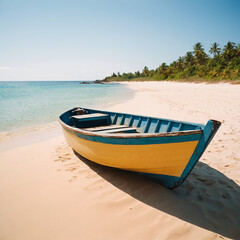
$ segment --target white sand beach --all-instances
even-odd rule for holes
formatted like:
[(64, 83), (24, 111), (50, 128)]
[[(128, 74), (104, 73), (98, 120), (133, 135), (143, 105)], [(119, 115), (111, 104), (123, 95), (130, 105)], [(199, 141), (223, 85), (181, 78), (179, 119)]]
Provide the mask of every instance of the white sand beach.
[(240, 89), (240, 85), (233, 85), (225, 83), (216, 84), (194, 83), (159, 82), (133, 82), (124, 84), (136, 91), (134, 97), (130, 100), (104, 109), (109, 110), (139, 114), (200, 123), (205, 123), (210, 119), (215, 119), (222, 122), (220, 129), (187, 179), (179, 188), (172, 190), (167, 189), (145, 177), (132, 173), (101, 166), (90, 162), (83, 158), (75, 155), (64, 139), (60, 126), (44, 129), (6, 140), (0, 143), (0, 240), (38, 240), (42, 239), (73, 240), (113, 240), (202, 239), (240, 239)]

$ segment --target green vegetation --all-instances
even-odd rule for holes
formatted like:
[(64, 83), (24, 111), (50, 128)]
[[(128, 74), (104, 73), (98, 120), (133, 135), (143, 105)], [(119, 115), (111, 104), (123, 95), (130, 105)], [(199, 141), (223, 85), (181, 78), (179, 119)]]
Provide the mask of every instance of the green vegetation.
[(120, 74), (119, 71), (117, 74), (113, 73), (112, 75), (105, 78), (104, 81), (127, 81), (132, 80), (136, 81), (157, 80), (176, 80), (201, 81), (205, 80), (209, 81), (214, 80), (235, 80), (240, 79), (240, 45), (229, 41), (222, 50), (217, 42), (213, 43), (209, 51), (210, 55), (205, 52), (203, 46), (200, 42), (196, 43), (193, 47), (193, 52), (187, 52), (184, 57), (179, 57), (178, 60), (174, 61), (169, 65), (162, 63), (158, 68), (154, 70), (150, 70), (145, 66), (141, 72), (138, 71), (134, 73), (124, 73)]

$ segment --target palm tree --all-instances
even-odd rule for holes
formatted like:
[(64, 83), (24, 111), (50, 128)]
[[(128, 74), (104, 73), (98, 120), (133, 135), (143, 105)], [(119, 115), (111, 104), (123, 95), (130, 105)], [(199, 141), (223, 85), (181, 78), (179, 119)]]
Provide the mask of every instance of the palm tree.
[(236, 50), (236, 44), (234, 42), (230, 42), (230, 40), (224, 47), (223, 51), (223, 55), (226, 60), (229, 60), (235, 56)]
[(185, 62), (187, 66), (193, 66), (194, 64), (194, 57), (192, 53), (193, 52), (187, 52), (185, 56)]
[(184, 58), (183, 57), (179, 57), (177, 61), (177, 66), (176, 66), (179, 71), (182, 71), (183, 69), (184, 62)]
[(149, 74), (149, 70), (147, 66), (145, 66), (142, 72), (142, 73), (144, 76), (148, 76)]
[(203, 51), (204, 51), (203, 45), (199, 42), (198, 42), (193, 46), (194, 50), (194, 54), (196, 54), (196, 52)]
[(139, 71), (138, 70), (136, 73), (135, 71), (135, 75), (138, 79), (141, 75)]
[(174, 61), (170, 64), (170, 66), (174, 71), (177, 67), (177, 63), (178, 62)]
[(237, 57), (240, 56), (240, 43), (239, 43), (236, 48), (236, 55)]
[(219, 54), (221, 50), (222, 49), (218, 47), (219, 45), (219, 44), (215, 42), (215, 43), (212, 44), (210, 49), (209, 52), (214, 55), (215, 58), (217, 54), (218, 57), (219, 55)]
[(205, 54), (204, 49), (201, 43), (199, 42), (195, 44), (193, 48), (194, 48), (194, 52), (195, 60), (198, 65), (204, 65), (206, 63), (207, 57), (206, 52)]
[(158, 74), (164, 74), (167, 69), (167, 67), (166, 63), (162, 63), (161, 67), (160, 65), (158, 69)]

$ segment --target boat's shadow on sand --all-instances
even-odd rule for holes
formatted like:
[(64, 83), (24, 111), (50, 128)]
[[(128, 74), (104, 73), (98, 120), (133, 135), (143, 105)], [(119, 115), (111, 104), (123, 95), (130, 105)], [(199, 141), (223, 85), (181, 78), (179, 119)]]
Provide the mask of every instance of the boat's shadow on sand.
[(240, 187), (233, 181), (220, 172), (201, 162), (198, 163), (186, 181), (179, 187), (173, 190), (169, 190), (141, 175), (99, 165), (92, 162), (75, 153), (78, 158), (86, 164), (94, 171), (103, 178), (118, 188), (140, 201), (148, 205), (185, 221), (200, 227), (214, 232), (229, 238), (240, 239)]

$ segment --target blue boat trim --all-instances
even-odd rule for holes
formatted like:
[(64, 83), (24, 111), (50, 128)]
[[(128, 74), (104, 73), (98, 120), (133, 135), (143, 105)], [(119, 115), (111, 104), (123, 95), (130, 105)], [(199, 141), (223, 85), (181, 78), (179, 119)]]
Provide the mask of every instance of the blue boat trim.
[[(167, 132), (171, 124), (170, 123), (171, 120), (161, 119), (149, 117), (149, 118), (141, 116), (135, 115), (126, 114), (126, 115), (118, 113), (104, 111), (100, 111), (89, 109), (83, 109), (89, 113), (102, 113), (106, 114), (113, 115), (112, 124), (116, 124), (116, 119), (118, 116), (122, 116), (122, 118), (118, 124), (122, 124), (124, 119), (128, 119), (130, 128), (134, 117), (139, 117), (138, 123), (136, 127), (139, 127), (139, 123), (141, 124), (143, 118), (149, 119), (156, 122), (155, 127), (151, 133), (123, 134), (101, 134), (101, 132), (94, 132), (84, 131), (84, 129), (80, 129), (75, 127), (71, 125), (71, 121), (69, 120), (72, 115), (72, 111), (77, 108), (75, 108), (68, 111), (61, 115), (59, 120), (61, 124), (65, 129), (74, 133), (81, 138), (91, 141), (107, 143), (114, 144), (123, 144), (127, 145), (130, 144), (134, 144), (134, 142), (139, 142), (138, 145), (147, 144), (170, 143), (190, 141), (195, 141), (200, 139), (204, 125), (178, 122), (178, 126), (174, 132)], [(163, 132), (155, 132), (159, 130), (160, 122), (164, 121), (169, 121), (165, 127), (161, 127)], [(179, 131), (185, 123), (190, 126), (192, 125), (192, 129)], [(149, 120), (144, 127), (143, 131), (146, 132), (147, 128), (149, 128), (148, 124)], [(118, 140), (112, 140), (116, 138)], [(150, 143), (147, 141), (152, 141)]]
[[(149, 145), (156, 144), (175, 143), (195, 141), (196, 141), (200, 139), (202, 134), (183, 135), (177, 136), (156, 137), (135, 138), (115, 138), (98, 136), (86, 135), (80, 133), (74, 132), (74, 134), (80, 138), (91, 141), (109, 144), (126, 145)], [(71, 131), (67, 129), (67, 131), (71, 132), (73, 131)]]
[(173, 189), (179, 185), (175, 183), (181, 182), (182, 182), (182, 181), (181, 177), (177, 177), (173, 176), (159, 174), (143, 173), (138, 173), (141, 175), (147, 176), (147, 177), (152, 179), (157, 183), (159, 183), (164, 186), (170, 189)]
[(180, 182), (177, 183), (177, 185), (180, 185), (185, 180), (192, 170), (202, 155), (214, 136), (219, 128), (221, 124), (219, 121), (211, 120), (210, 119), (203, 130), (203, 133), (201, 138), (192, 156), (189, 161), (180, 178)]

